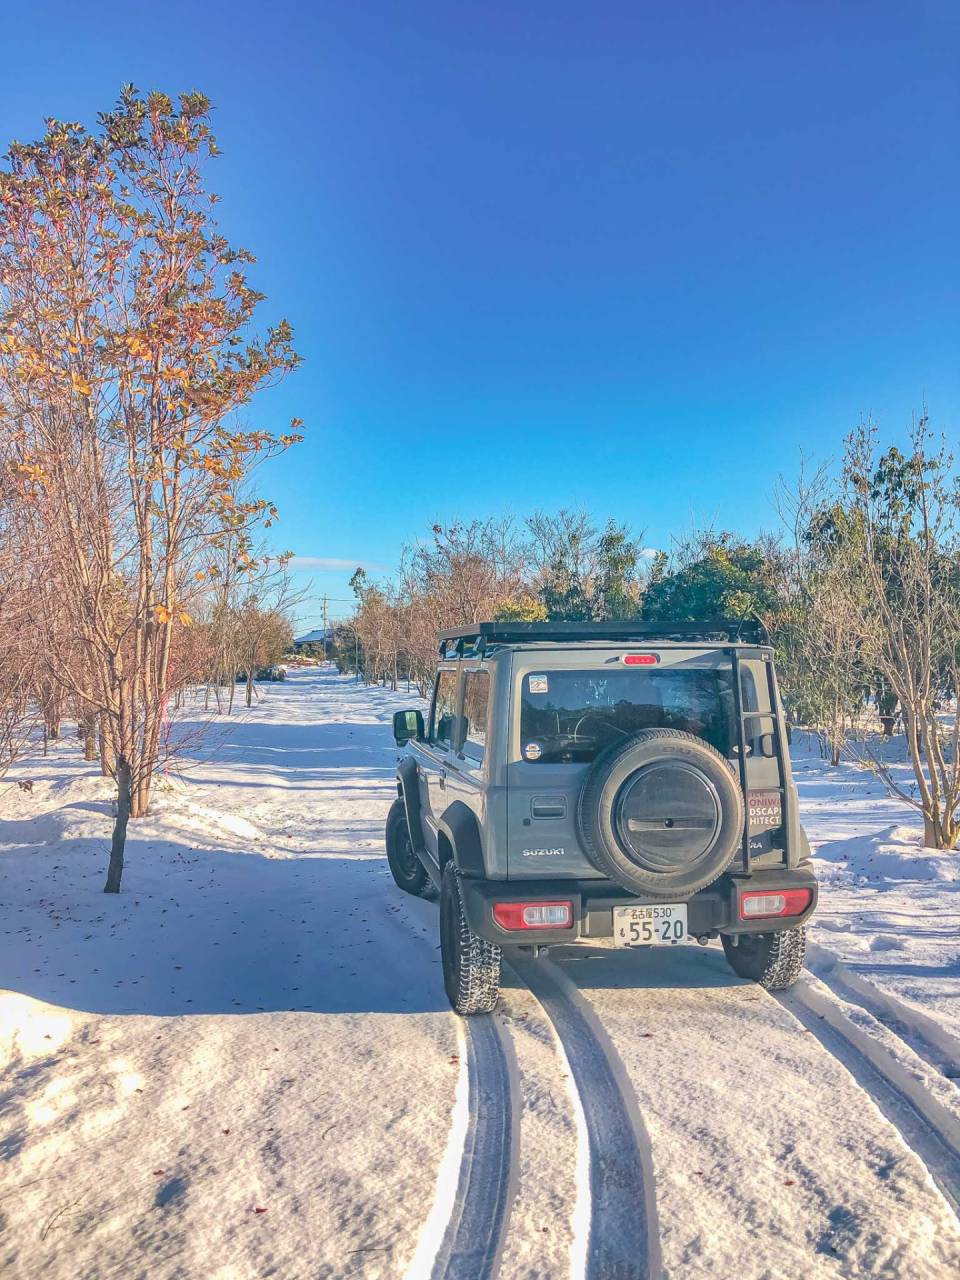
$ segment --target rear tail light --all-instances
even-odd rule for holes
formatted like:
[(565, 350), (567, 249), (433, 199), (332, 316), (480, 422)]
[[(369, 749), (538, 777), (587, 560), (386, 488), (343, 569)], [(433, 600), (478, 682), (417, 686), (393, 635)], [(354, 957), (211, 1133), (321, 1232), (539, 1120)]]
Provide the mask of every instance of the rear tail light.
[(659, 655), (652, 653), (634, 653), (624, 655), (622, 659), (624, 665), (649, 666), (658, 664), (660, 660)]
[(812, 899), (812, 890), (805, 889), (791, 889), (770, 893), (746, 893), (741, 895), (739, 910), (741, 919), (749, 919), (794, 916), (802, 914), (809, 906)]
[(572, 903), (568, 901), (531, 903), (517, 902), (494, 903), (493, 914), (496, 923), (506, 930), (543, 929), (556, 929), (569, 928), (573, 922)]

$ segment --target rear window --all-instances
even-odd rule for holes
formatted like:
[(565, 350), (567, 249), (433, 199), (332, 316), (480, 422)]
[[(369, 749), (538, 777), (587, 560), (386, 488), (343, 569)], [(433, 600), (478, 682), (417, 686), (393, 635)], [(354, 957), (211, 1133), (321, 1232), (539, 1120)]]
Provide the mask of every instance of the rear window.
[(777, 788), (781, 786), (780, 765), (775, 748), (776, 725), (770, 693), (766, 663), (751, 659), (741, 661), (741, 692), (746, 750), (748, 786), (755, 788)]
[(731, 669), (674, 668), (654, 670), (544, 671), (524, 676), (521, 693), (521, 757), (533, 763), (587, 763), (612, 742), (622, 741), (638, 731), (651, 728), (673, 728), (700, 736), (728, 758), (732, 754), (734, 706)]
[(478, 761), (483, 759), (486, 740), (489, 692), (490, 683), (488, 671), (470, 671), (464, 675), (463, 714), (463, 731), (464, 735), (463, 750), (466, 755)]
[(457, 670), (445, 669), (439, 672), (436, 683), (432, 710), (430, 740), (445, 748), (449, 748), (454, 732), (458, 679)]

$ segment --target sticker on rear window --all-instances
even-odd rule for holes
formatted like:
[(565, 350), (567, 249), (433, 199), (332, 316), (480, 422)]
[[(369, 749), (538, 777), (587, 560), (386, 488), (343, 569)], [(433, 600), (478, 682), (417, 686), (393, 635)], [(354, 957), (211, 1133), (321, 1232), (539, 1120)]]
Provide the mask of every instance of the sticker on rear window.
[(547, 675), (543, 674), (529, 675), (529, 690), (531, 694), (545, 694), (549, 692), (549, 684)]
[(538, 760), (542, 754), (542, 746), (537, 742), (528, 742), (523, 748), (523, 752), (524, 758), (530, 761)]

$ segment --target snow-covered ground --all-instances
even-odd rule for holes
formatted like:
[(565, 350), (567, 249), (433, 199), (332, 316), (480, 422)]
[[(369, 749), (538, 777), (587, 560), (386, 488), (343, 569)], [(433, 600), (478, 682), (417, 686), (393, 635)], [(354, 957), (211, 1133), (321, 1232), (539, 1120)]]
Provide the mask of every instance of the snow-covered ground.
[(29, 795), (8, 781), (0, 822), (0, 972), (10, 993), (0, 1007), (7, 1056), (0, 1272), (9, 1277), (74, 1276), (393, 1276), (412, 1255), (432, 1197), (425, 1190), (445, 1151), (459, 1069), (458, 1035), (438, 977), (431, 906), (397, 895), (382, 858), (381, 820), (391, 799), (390, 697), (309, 674), (270, 689), (248, 718), (199, 733), (199, 724), (180, 725), (187, 746), (176, 776), (161, 785), (151, 818), (131, 825), (122, 895), (102, 894), (110, 790), (68, 741), (13, 775), (34, 781)]
[(0, 797), (0, 1199), (0, 1273), (13, 1279), (252, 1277), (540, 1277), (944, 1277), (960, 1270), (960, 1153), (958, 864), (911, 843), (916, 818), (852, 765), (833, 770), (795, 744), (800, 800), (824, 881), (810, 978), (781, 1000), (734, 978), (716, 946), (641, 953), (571, 952), (509, 972), (500, 1014), (464, 1025), (447, 1010), (438, 968), (435, 906), (396, 892), (382, 856), (382, 823), (394, 793), (390, 713), (409, 696), (359, 687), (329, 671), (299, 671), (231, 722), (184, 717), (177, 770), (161, 783), (151, 817), (131, 825), (123, 894), (102, 895), (111, 792), (70, 740), (12, 772)]
[[(880, 781), (863, 768), (847, 762), (834, 769), (820, 761), (813, 740), (798, 734), (792, 750), (803, 821), (813, 846), (822, 887), (820, 905), (811, 934), (814, 944), (830, 952), (829, 958), (812, 953), (812, 965), (818, 970), (834, 956), (842, 957), (844, 969), (924, 1014), (929, 1014), (960, 1039), (960, 853), (946, 853), (923, 849), (920, 816), (910, 806), (890, 797)], [(906, 765), (901, 771), (904, 782), (909, 783)]]

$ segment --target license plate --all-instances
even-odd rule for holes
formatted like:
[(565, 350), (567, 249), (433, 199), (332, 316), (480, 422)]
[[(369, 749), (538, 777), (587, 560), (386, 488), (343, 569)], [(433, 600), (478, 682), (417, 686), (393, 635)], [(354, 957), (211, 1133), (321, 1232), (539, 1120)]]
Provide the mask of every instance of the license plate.
[(631, 946), (677, 944), (687, 941), (687, 904), (657, 904), (614, 908), (613, 913), (614, 940), (618, 946)]

